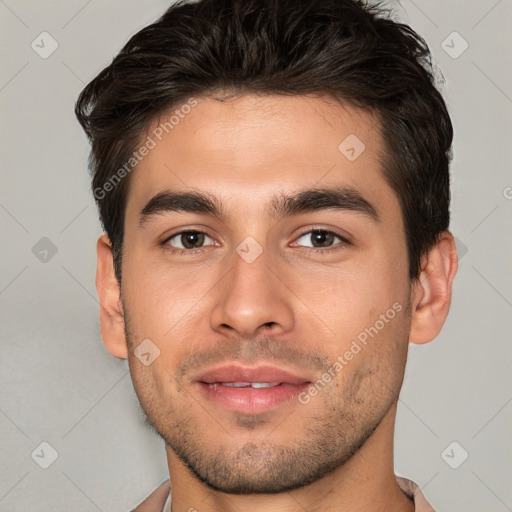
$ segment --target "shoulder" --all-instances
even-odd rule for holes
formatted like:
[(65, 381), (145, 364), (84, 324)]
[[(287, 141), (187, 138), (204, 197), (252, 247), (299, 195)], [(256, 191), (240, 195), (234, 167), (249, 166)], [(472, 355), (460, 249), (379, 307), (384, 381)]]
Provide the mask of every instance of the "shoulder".
[(158, 487), (142, 502), (135, 508), (130, 512), (161, 512), (170, 491), (170, 483), (168, 479)]

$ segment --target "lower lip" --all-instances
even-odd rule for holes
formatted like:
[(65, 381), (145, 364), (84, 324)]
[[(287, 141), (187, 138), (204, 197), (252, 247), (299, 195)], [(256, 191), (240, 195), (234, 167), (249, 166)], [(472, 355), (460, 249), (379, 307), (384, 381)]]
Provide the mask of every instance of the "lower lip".
[(199, 385), (206, 398), (213, 401), (231, 411), (248, 414), (255, 414), (265, 412), (294, 399), (303, 391), (304, 391), (310, 383), (298, 384), (282, 384), (277, 386), (266, 388), (239, 388), (224, 386), (220, 384), (210, 384), (199, 382)]

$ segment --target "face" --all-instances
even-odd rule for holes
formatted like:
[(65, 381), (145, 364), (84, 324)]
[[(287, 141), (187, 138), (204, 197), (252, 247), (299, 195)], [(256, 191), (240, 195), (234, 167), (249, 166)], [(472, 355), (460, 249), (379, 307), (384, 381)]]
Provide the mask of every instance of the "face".
[[(148, 132), (155, 144), (132, 174), (127, 203), (121, 291), (131, 374), (139, 400), (151, 424), (166, 441), (168, 451), (176, 455), (200, 481), (215, 489), (233, 493), (273, 493), (291, 489), (316, 480), (338, 468), (352, 456), (393, 409), (402, 381), (407, 351), (410, 322), (408, 264), (405, 236), (398, 199), (383, 178), (380, 161), (384, 150), (377, 119), (368, 113), (321, 98), (246, 95), (225, 101), (202, 97), (167, 133), (155, 124)], [(142, 363), (133, 352), (145, 340), (146, 363)]]

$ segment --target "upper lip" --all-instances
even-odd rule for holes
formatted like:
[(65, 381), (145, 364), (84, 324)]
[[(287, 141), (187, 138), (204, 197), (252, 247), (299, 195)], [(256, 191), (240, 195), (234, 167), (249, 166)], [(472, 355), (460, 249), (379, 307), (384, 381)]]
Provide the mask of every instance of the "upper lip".
[(194, 380), (198, 382), (208, 383), (239, 382), (273, 383), (275, 382), (293, 384), (301, 384), (309, 382), (309, 378), (295, 374), (290, 371), (274, 366), (267, 365), (253, 366), (245, 366), (238, 364), (231, 363), (213, 368), (202, 373)]

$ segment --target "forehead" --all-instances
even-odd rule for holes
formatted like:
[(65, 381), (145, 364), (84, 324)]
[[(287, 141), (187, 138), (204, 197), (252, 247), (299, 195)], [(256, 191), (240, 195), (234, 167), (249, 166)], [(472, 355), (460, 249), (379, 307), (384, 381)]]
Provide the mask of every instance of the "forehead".
[[(388, 201), (394, 202), (394, 195), (383, 178), (380, 164), (383, 151), (380, 124), (376, 116), (370, 113), (347, 105), (343, 105), (330, 98), (316, 98), (303, 96), (246, 95), (225, 100), (208, 97), (198, 97), (174, 106), (170, 111), (164, 112), (152, 123), (144, 137), (151, 137), (152, 148), (133, 171), (126, 211), (139, 210), (154, 196), (165, 189), (194, 190), (205, 191), (246, 213), (262, 210), (278, 195), (313, 187), (345, 186), (358, 190), (365, 196), (388, 196)], [(196, 103), (191, 109), (183, 106)]]

